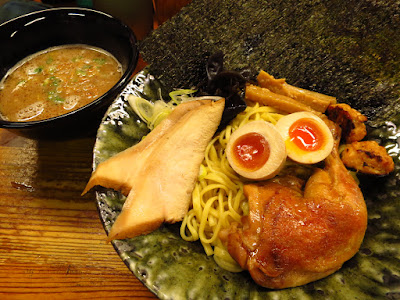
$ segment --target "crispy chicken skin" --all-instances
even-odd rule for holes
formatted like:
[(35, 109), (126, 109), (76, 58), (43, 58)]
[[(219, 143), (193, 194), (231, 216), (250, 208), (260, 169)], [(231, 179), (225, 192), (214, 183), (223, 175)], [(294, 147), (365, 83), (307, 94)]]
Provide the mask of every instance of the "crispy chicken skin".
[(350, 143), (361, 140), (365, 137), (367, 132), (366, 127), (364, 123), (367, 121), (367, 117), (363, 115), (359, 112), (348, 105), (343, 103), (339, 104), (333, 104), (328, 107), (326, 113), (329, 119), (339, 125), (342, 129), (342, 137), (346, 143)]
[(350, 144), (346, 144), (344, 149), (341, 153), (341, 158), (345, 166), (349, 168), (354, 169), (359, 172), (367, 174), (378, 175), (386, 175), (394, 170), (394, 163), (392, 157), (388, 155), (386, 149), (374, 141), (364, 141), (360, 142), (354, 142)]
[(330, 275), (341, 267), (343, 263), (356, 254), (363, 240), (367, 224), (367, 211), (363, 196), (358, 186), (344, 166), (338, 154), (338, 138), (332, 152), (325, 161), (325, 168), (316, 170), (306, 183), (304, 190), (301, 189), (303, 182), (299, 179), (292, 176), (283, 177), (261, 183), (245, 185), (244, 192), (249, 202), (250, 214), (242, 218), (242, 225), (235, 223), (230, 228), (225, 237), (224, 241), (230, 254), (243, 268), (248, 270), (253, 278), (259, 285), (269, 288), (278, 289), (302, 285)]

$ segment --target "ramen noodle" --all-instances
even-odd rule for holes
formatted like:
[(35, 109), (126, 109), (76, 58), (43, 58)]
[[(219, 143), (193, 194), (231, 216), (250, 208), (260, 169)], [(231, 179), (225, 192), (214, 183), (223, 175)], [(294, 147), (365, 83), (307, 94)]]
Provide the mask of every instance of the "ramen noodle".
[(238, 114), (234, 120), (210, 142), (206, 149), (205, 158), (200, 168), (199, 177), (192, 194), (192, 207), (186, 215), (182, 223), (180, 230), (181, 237), (187, 241), (195, 241), (199, 240), (203, 246), (205, 251), (208, 256), (213, 256), (218, 265), (227, 270), (233, 272), (238, 272), (242, 270), (229, 254), (219, 238), (220, 231), (224, 228), (228, 228), (232, 222), (240, 222), (241, 217), (248, 214), (248, 210), (247, 201), (244, 196), (243, 191), (244, 180), (236, 174), (229, 164), (226, 156), (225, 149), (231, 134), (240, 127), (251, 121), (264, 120), (274, 125), (283, 115), (279, 113), (273, 108), (266, 106), (261, 106), (257, 103), (253, 104), (249, 104), (244, 112)]

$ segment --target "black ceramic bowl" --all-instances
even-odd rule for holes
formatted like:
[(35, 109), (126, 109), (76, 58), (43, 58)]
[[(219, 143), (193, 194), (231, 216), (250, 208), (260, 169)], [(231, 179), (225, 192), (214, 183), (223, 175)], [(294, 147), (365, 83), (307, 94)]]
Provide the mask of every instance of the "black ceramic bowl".
[(57, 8), (32, 13), (13, 19), (0, 25), (0, 78), (4, 77), (8, 70), (21, 60), (30, 55), (50, 47), (68, 44), (85, 44), (101, 48), (113, 54), (122, 65), (124, 73), (121, 79), (106, 93), (94, 101), (83, 107), (58, 117), (40, 121), (24, 122), (11, 122), (0, 119), (0, 127), (13, 131), (21, 135), (33, 138), (66, 138), (89, 134), (97, 128), (107, 108), (123, 89), (129, 81), (136, 66), (138, 58), (137, 41), (135, 36), (131, 29), (120, 21), (105, 13), (83, 8)]

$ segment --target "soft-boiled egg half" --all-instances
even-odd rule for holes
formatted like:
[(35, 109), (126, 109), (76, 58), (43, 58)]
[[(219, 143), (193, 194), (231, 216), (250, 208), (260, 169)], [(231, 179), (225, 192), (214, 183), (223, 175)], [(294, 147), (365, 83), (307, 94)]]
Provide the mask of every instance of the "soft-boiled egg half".
[(305, 164), (313, 164), (322, 161), (331, 153), (334, 144), (334, 140), (331, 132), (325, 122), (316, 115), (310, 112), (297, 112), (285, 116), (280, 119), (275, 126), (276, 128), (281, 134), (285, 143), (288, 157), (294, 161)]
[(232, 168), (240, 175), (246, 178), (254, 180), (264, 180), (274, 177), (283, 167), (287, 156), (284, 142), (280, 134), (272, 124), (262, 120), (258, 120), (247, 123), (233, 132), (227, 144), (226, 151), (228, 161)]

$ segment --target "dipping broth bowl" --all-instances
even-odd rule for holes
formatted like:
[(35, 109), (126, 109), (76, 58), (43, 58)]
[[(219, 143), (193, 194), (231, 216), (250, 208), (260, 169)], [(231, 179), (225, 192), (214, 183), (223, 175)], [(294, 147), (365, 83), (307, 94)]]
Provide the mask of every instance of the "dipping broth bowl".
[(104, 94), (89, 104), (60, 116), (38, 121), (15, 122), (7, 121), (0, 117), (0, 128), (4, 128), (26, 137), (38, 139), (61, 139), (94, 134), (107, 108), (123, 90), (130, 80), (137, 64), (138, 58), (137, 39), (131, 29), (119, 20), (105, 13), (85, 8), (55, 8), (32, 13), (15, 18), (0, 25), (0, 79), (4, 77), (13, 66), (28, 56), (51, 47), (73, 44), (83, 44), (103, 49), (113, 55), (122, 65), (122, 76), (118, 82)]

